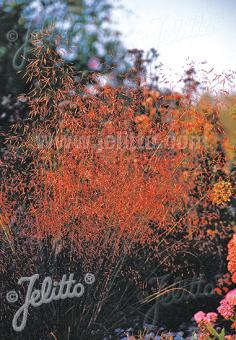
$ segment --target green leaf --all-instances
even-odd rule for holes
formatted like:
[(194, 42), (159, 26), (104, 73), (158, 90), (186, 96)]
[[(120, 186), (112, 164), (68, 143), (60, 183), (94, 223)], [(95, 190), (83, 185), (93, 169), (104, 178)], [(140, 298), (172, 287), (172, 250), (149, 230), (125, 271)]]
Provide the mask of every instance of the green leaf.
[(224, 327), (221, 331), (220, 336), (220, 340), (222, 339), (223, 340), (225, 339), (225, 331)]

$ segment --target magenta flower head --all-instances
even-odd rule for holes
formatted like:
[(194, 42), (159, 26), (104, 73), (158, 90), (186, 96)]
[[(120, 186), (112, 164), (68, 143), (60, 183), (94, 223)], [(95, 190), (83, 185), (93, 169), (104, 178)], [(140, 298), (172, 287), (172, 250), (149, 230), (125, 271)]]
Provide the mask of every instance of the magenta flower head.
[(226, 294), (225, 299), (231, 303), (231, 304), (236, 305), (236, 289), (234, 289), (230, 291)]
[(216, 322), (218, 316), (217, 313), (212, 312), (208, 312), (210, 313), (207, 313), (206, 317), (206, 321), (209, 323), (213, 323)]
[(207, 320), (206, 319), (206, 314), (204, 312), (200, 311), (198, 312), (194, 315), (194, 319), (198, 325), (200, 322)]
[(225, 298), (222, 301), (221, 299), (220, 305), (217, 309), (220, 314), (227, 320), (228, 320), (233, 317), (234, 313), (234, 304), (229, 300)]

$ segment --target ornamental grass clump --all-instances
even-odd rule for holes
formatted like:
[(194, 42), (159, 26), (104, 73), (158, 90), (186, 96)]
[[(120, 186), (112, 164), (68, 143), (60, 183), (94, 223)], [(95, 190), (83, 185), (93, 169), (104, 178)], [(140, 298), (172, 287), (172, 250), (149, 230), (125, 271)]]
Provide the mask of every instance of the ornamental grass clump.
[[(9, 185), (5, 190), (14, 209), (24, 203), (25, 211), (24, 225), (31, 237), (39, 239), (49, 237), (55, 240), (67, 238), (82, 257), (87, 258), (87, 253), (96, 258), (99, 252), (112, 245), (114, 256), (118, 252), (130, 252), (134, 244), (146, 245), (150, 240), (159, 242), (160, 238), (157, 231), (162, 229), (163, 235), (178, 227), (177, 213), (185, 212), (188, 207), (188, 195), (194, 184), (193, 180), (194, 152), (171, 148), (167, 136), (170, 130), (178, 139), (178, 133), (189, 126), (177, 119), (166, 122), (164, 112), (162, 119), (155, 115), (146, 113), (144, 103), (147, 90), (94, 85), (95, 95), (91, 94), (90, 89), (73, 81), (73, 69), (65, 64), (58, 56), (56, 52), (47, 46), (46, 32), (40, 38), (36, 36), (33, 41), (34, 59), (29, 62), (27, 69), (26, 76), (29, 81), (37, 81), (37, 86), (27, 95), (30, 112), (28, 120), (16, 127), (15, 136), (9, 138), (13, 159), (7, 170), (11, 172), (11, 181), (5, 181)], [(85, 243), (90, 247), (85, 249)]]
[[(215, 174), (211, 173), (212, 165), (222, 167), (222, 159), (214, 149), (211, 154), (211, 162), (207, 159), (210, 149), (208, 144), (197, 143), (192, 146), (180, 144), (182, 137), (204, 136), (208, 118), (191, 105), (184, 95), (175, 94), (167, 99), (176, 102), (174, 106), (168, 107), (158, 91), (139, 85), (114, 87), (108, 84), (102, 86), (97, 80), (97, 74), (91, 74), (92, 85), (88, 86), (75, 80), (73, 68), (64, 62), (57, 53), (58, 37), (53, 47), (47, 36), (51, 33), (46, 31), (32, 37), (32, 58), (28, 63), (25, 78), (34, 85), (26, 97), (30, 112), (25, 122), (14, 125), (10, 134), (4, 136), (9, 158), (2, 162), (0, 170), (4, 180), (0, 187), (1, 230), (3, 247), (0, 267), (7, 282), (12, 282), (23, 273), (30, 276), (40, 271), (43, 275), (50, 274), (57, 279), (65, 273), (75, 271), (79, 276), (92, 271), (96, 279), (94, 287), (78, 301), (62, 305), (52, 304), (53, 316), (52, 321), (48, 322), (51, 310), (39, 312), (40, 317), (28, 326), (33, 333), (35, 324), (45, 317), (42, 334), (63, 334), (64, 338), (71, 336), (87, 339), (98, 324), (108, 328), (118, 324), (121, 319), (119, 312), (137, 308), (136, 290), (147, 286), (152, 266), (161, 271), (168, 269), (173, 271), (188, 265), (186, 255), (179, 266), (171, 266), (177, 259), (176, 252), (184, 250), (190, 255), (188, 244), (194, 239), (202, 240), (207, 232), (205, 226), (218, 218), (217, 212), (208, 215), (209, 198), (208, 194)], [(212, 126), (210, 140), (218, 139)], [(205, 168), (206, 158), (209, 166)], [(207, 178), (206, 184), (201, 178)]]

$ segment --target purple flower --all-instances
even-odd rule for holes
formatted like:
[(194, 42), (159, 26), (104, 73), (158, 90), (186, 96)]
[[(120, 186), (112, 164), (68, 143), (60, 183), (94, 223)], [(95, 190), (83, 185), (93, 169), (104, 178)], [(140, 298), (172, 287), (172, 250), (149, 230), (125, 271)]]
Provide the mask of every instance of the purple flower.
[(96, 57), (91, 57), (88, 62), (88, 67), (92, 70), (96, 71), (100, 69), (101, 67), (101, 65), (99, 61)]

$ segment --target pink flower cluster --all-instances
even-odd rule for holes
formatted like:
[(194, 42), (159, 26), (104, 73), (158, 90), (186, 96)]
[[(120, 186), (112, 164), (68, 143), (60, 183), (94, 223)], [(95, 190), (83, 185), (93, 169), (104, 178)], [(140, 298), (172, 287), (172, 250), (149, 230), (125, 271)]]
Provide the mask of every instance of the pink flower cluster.
[(236, 305), (236, 288), (228, 292), (225, 298), (229, 301), (235, 305)]
[(194, 319), (196, 322), (198, 324), (203, 323), (201, 324), (205, 324), (209, 323), (212, 324), (212, 323), (216, 322), (218, 315), (215, 313), (214, 312), (210, 312), (206, 314), (204, 312), (200, 311), (198, 312), (194, 315)]
[(228, 293), (227, 294), (223, 300), (221, 300), (220, 305), (217, 310), (226, 320), (232, 319), (233, 318), (235, 313), (236, 299), (236, 288)]
[(194, 318), (199, 327), (200, 331), (199, 339), (204, 340), (202, 339), (207, 339), (210, 335), (210, 333), (208, 327), (209, 326), (213, 326), (216, 321), (218, 316), (216, 313), (212, 312), (207, 313), (207, 314), (201, 311), (198, 311), (194, 316)]

